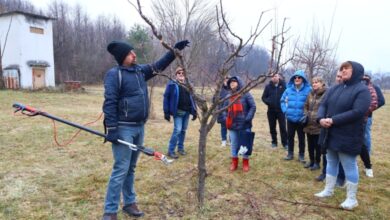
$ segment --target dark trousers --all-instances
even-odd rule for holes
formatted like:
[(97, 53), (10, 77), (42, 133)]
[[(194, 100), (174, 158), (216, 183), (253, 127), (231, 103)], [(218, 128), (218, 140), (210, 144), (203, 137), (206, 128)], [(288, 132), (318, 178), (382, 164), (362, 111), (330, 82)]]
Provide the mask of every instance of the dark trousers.
[(268, 111), (267, 114), (270, 132), (273, 144), (277, 144), (277, 137), (276, 124), (278, 121), (281, 141), (282, 145), (285, 146), (287, 145), (287, 139), (286, 124), (286, 120), (284, 115), (282, 112), (272, 111)]
[(318, 142), (319, 135), (317, 135), (307, 134), (307, 140), (310, 163), (315, 163), (319, 165), (321, 161), (321, 148)]
[(365, 168), (370, 169), (372, 168), (371, 160), (370, 159), (370, 155), (368, 149), (368, 148), (365, 144), (362, 146), (362, 150), (360, 154), (361, 160), (363, 161)]
[(287, 125), (288, 145), (288, 153), (289, 155), (293, 155), (294, 151), (294, 144), (295, 132), (297, 133), (298, 137), (299, 154), (300, 156), (304, 156), (305, 148), (305, 136), (303, 130), (304, 126), (302, 124), (293, 122), (287, 121)]

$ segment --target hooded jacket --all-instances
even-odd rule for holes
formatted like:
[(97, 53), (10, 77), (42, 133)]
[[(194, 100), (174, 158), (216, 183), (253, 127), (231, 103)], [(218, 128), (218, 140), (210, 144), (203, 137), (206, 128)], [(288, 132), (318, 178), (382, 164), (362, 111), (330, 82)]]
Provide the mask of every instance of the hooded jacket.
[[(328, 130), (326, 139), (327, 147), (334, 151), (341, 152), (352, 155), (356, 155), (360, 154), (364, 139), (364, 134), (365, 126), (364, 117), (369, 108), (371, 100), (371, 96), (367, 86), (361, 83), (364, 72), (363, 66), (359, 63), (351, 61), (347, 61), (352, 64), (353, 71), (350, 79), (329, 89), (320, 105), (317, 115), (317, 121), (324, 118), (332, 118), (333, 124)], [(320, 143), (324, 143), (324, 140), (320, 140)]]
[[(249, 93), (245, 93), (240, 97), (240, 101), (243, 107), (243, 114), (238, 114), (235, 118), (234, 116), (232, 126), (229, 130), (244, 130), (252, 127), (252, 121), (254, 117), (256, 110), (256, 105), (253, 96)], [(233, 76), (227, 81), (228, 88), (230, 88), (230, 84), (232, 79), (236, 79), (238, 83), (237, 91), (241, 89), (244, 85), (241, 79), (237, 76)], [(226, 105), (230, 105), (230, 101), (228, 98)], [(226, 122), (226, 112), (224, 112), (224, 117)], [(233, 90), (230, 90), (231, 94), (233, 94)]]
[[(291, 122), (297, 123), (303, 117), (304, 113), (304, 107), (307, 97), (311, 91), (311, 87), (309, 83), (306, 78), (303, 70), (297, 70), (290, 79), (286, 89), (281, 98), (280, 101), (282, 112), (285, 113), (287, 120)], [(294, 78), (299, 75), (303, 80), (301, 87), (297, 90), (294, 83)]]
[[(178, 108), (179, 100), (179, 85), (176, 81), (170, 80), (167, 85), (164, 93), (163, 106), (163, 110), (165, 114), (169, 114), (173, 116), (176, 116)], [(196, 105), (194, 101), (192, 96), (190, 94), (191, 108), (190, 114), (194, 115), (198, 114), (196, 112)]]
[(268, 107), (268, 111), (279, 112), (283, 111), (281, 109), (280, 100), (282, 96), (282, 95), (286, 89), (286, 85), (284, 81), (280, 79), (278, 84), (276, 86), (271, 80), (269, 83), (265, 88), (262, 96), (262, 100)]
[(103, 104), (104, 120), (105, 126), (110, 127), (116, 127), (120, 124), (128, 125), (141, 124), (146, 122), (149, 114), (149, 100), (146, 80), (147, 81), (155, 76), (154, 71), (162, 71), (176, 58), (172, 51), (168, 51), (161, 59), (156, 62), (151, 64), (133, 65), (129, 67), (121, 66), (115, 66), (106, 73), (104, 80), (104, 85), (105, 89), (104, 96), (105, 99)]

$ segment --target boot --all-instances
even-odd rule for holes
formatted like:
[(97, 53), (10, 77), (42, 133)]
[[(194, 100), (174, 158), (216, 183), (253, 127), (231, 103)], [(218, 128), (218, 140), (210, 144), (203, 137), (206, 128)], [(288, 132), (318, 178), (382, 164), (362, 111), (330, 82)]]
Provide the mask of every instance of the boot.
[(133, 204), (125, 205), (122, 210), (124, 211), (123, 212), (130, 216), (135, 217), (140, 217), (144, 216), (144, 212), (140, 211), (138, 208), (136, 203), (131, 203)]
[(320, 198), (329, 197), (333, 195), (334, 189), (336, 182), (337, 177), (333, 176), (327, 174), (326, 177), (325, 182), (325, 186), (324, 190), (316, 194), (315, 195), (315, 196)]
[(238, 158), (236, 157), (232, 157), (232, 161), (230, 169), (230, 171), (235, 171), (237, 169), (238, 165)]
[(347, 210), (351, 210), (356, 207), (358, 206), (358, 202), (356, 198), (356, 197), (358, 186), (357, 182), (356, 184), (351, 182), (347, 181), (346, 185), (347, 197), (345, 201), (340, 205), (340, 207)]
[(102, 218), (102, 220), (117, 220), (117, 214), (115, 213), (105, 213)]
[(249, 170), (249, 159), (247, 158), (248, 159), (244, 158), (243, 161), (243, 170), (244, 172), (248, 172)]

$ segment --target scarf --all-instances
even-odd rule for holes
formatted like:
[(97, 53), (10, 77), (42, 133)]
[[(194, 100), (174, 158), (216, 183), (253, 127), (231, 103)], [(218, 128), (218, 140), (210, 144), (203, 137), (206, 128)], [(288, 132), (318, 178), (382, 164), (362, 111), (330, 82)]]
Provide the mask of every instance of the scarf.
[[(238, 114), (242, 114), (243, 112), (243, 106), (240, 101), (240, 98), (236, 100), (228, 109), (227, 117), (226, 121), (226, 125), (227, 129), (231, 129), (233, 124), (233, 120)], [(231, 102), (238, 96), (236, 95), (229, 98), (230, 102)]]

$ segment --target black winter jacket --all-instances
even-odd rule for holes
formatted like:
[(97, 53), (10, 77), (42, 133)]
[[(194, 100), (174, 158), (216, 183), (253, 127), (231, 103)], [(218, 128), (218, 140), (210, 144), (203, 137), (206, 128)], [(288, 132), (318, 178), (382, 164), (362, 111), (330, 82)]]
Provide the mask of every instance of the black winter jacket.
[(169, 51), (158, 61), (152, 64), (134, 65), (130, 67), (118, 66), (114, 67), (107, 72), (105, 76), (104, 83), (105, 90), (104, 95), (105, 99), (103, 105), (104, 119), (106, 127), (116, 127), (120, 124), (140, 124), (145, 123), (148, 117), (149, 109), (149, 100), (146, 80), (147, 81), (155, 76), (154, 71), (159, 72), (164, 70), (175, 58), (173, 52)]
[(282, 112), (281, 111), (280, 100), (283, 94), (286, 89), (286, 85), (284, 81), (282, 80), (280, 80), (278, 86), (274, 86), (276, 85), (271, 81), (269, 83), (265, 88), (262, 96), (262, 100), (268, 107), (268, 111)]
[[(368, 110), (370, 104), (371, 96), (367, 86), (361, 83), (364, 72), (363, 66), (357, 62), (349, 61), (352, 65), (353, 71), (351, 79), (343, 83), (337, 85), (329, 89), (326, 93), (320, 105), (317, 115), (317, 121), (323, 118), (332, 118), (333, 122), (332, 126), (328, 128), (327, 141), (327, 147), (332, 150), (352, 155), (356, 155), (360, 154), (364, 139), (364, 133), (365, 125), (364, 118), (365, 114)], [(322, 139), (319, 143), (323, 143)]]

